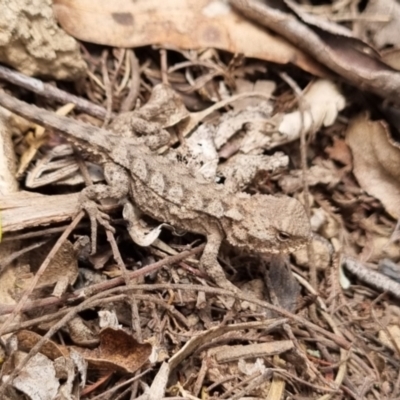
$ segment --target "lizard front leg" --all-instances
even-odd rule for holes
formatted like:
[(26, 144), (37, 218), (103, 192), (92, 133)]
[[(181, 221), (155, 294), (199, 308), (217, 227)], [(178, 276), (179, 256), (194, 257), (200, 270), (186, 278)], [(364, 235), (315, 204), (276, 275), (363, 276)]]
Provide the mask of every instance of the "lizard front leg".
[(200, 260), (200, 265), (215, 283), (221, 288), (229, 290), (235, 293), (240, 292), (240, 289), (233, 284), (227, 279), (222, 267), (219, 263), (217, 259), (218, 254), (220, 246), (224, 237), (219, 228), (214, 226), (211, 231), (207, 236), (207, 243), (204, 250)]
[(114, 233), (115, 229), (109, 223), (110, 218), (109, 215), (101, 211), (96, 201), (108, 198), (111, 198), (119, 200), (127, 196), (129, 189), (129, 175), (124, 168), (112, 162), (104, 163), (104, 173), (107, 184), (98, 184), (89, 186), (82, 190), (81, 194), (80, 194), (79, 207), (87, 212), (91, 225), (91, 231), (92, 253), (96, 252), (97, 242), (97, 225), (100, 224), (106, 229)]

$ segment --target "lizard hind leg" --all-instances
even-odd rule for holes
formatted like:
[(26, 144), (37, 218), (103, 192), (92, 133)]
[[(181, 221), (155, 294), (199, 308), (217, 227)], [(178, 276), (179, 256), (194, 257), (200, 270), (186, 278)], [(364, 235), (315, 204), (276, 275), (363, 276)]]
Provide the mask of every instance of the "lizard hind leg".
[(218, 261), (217, 258), (220, 246), (223, 239), (223, 235), (222, 235), (217, 228), (212, 234), (207, 235), (207, 243), (202, 255), (200, 259), (200, 266), (204, 268), (205, 271), (208, 275), (220, 288), (228, 290), (236, 294), (241, 293), (241, 290), (227, 279), (222, 267)]
[(101, 184), (91, 185), (83, 189), (80, 195), (79, 204), (79, 210), (85, 210), (89, 217), (91, 226), (91, 246), (92, 254), (96, 252), (97, 244), (97, 227), (99, 223), (101, 225), (106, 229), (114, 233), (115, 229), (110, 224), (110, 219), (109, 215), (99, 209), (98, 201), (108, 198), (116, 199), (119, 200), (127, 196), (129, 189), (129, 175), (125, 169), (120, 166), (113, 163), (106, 163), (104, 166), (104, 173), (107, 184)]

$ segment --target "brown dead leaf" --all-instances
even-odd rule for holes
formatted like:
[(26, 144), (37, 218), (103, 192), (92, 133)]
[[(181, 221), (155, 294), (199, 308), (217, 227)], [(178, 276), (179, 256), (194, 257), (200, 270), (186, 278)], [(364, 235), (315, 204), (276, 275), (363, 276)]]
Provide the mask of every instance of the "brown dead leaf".
[(400, 149), (394, 145), (389, 139), (388, 126), (384, 121), (371, 121), (367, 116), (360, 116), (352, 121), (347, 130), (346, 135), (346, 141), (352, 151), (353, 157), (353, 172), (362, 188), (369, 194), (375, 197), (381, 201), (387, 212), (395, 218), (399, 218), (400, 214)]
[[(40, 279), (35, 289), (38, 296), (40, 290), (47, 287), (55, 285), (53, 295), (59, 297), (64, 294), (68, 286), (74, 283), (78, 276), (78, 264), (72, 243), (66, 240), (60, 247), (50, 262)], [(55, 243), (49, 242), (42, 246), (31, 251), (31, 252), (23, 254), (20, 261), (30, 266), (31, 272), (35, 273), (49, 253)], [(29, 286), (32, 278), (32, 276), (28, 276), (24, 279), (21, 279), (21, 287)]]
[[(26, 330), (20, 330), (16, 335), (18, 342), (18, 346), (19, 350), (23, 351), (28, 352), (42, 339), (42, 336), (34, 332)], [(57, 344), (51, 340), (47, 340), (40, 350), (41, 353), (50, 359), (54, 360), (59, 357), (63, 356), (68, 357), (69, 353), (66, 347)]]
[[(50, 150), (42, 156), (39, 156), (35, 163), (31, 163), (29, 168), (26, 172), (25, 184), (27, 188), (33, 189), (41, 187), (49, 184), (60, 185), (76, 186), (84, 183), (84, 179), (81, 173), (79, 173), (79, 166), (76, 160), (73, 148), (67, 144), (60, 144)], [(103, 171), (99, 166), (85, 159), (85, 164), (92, 182), (95, 183), (104, 180)], [(48, 139), (45, 144), (49, 144)]]
[(118, 47), (136, 47), (155, 44), (174, 48), (195, 49), (211, 47), (283, 64), (291, 62), (308, 71), (320, 76), (326, 75), (324, 70), (296, 47), (290, 44), (284, 39), (270, 34), (263, 29), (248, 22), (239, 16), (235, 15), (226, 2), (219, 0), (169, 0), (161, 2), (154, 0), (138, 0), (134, 1), (116, 0), (108, 2), (99, 2), (91, 0), (55, 0), (53, 8), (57, 19), (60, 24), (68, 33), (77, 38), (89, 42)]
[(117, 330), (110, 328), (105, 328), (100, 333), (100, 346), (94, 350), (87, 349), (73, 348), (78, 352), (84, 356), (88, 363), (90, 368), (103, 370), (122, 371), (120, 372), (132, 373), (136, 371), (147, 362), (152, 350), (152, 346), (148, 343), (139, 343), (129, 334), (122, 330)]
[[(65, 284), (73, 284), (76, 280), (78, 276), (78, 264), (72, 243), (68, 241), (65, 241), (52, 259), (48, 267), (41, 277), (37, 287), (45, 286), (59, 283), (61, 279), (65, 280)], [(39, 250), (41, 254), (47, 257), (48, 251), (50, 251), (52, 245), (50, 242), (48, 246), (44, 246)]]
[(351, 168), (352, 166), (352, 157), (351, 152), (348, 146), (344, 140), (338, 137), (334, 137), (332, 146), (325, 148), (325, 152), (328, 154), (331, 159), (341, 163), (345, 165), (346, 167)]

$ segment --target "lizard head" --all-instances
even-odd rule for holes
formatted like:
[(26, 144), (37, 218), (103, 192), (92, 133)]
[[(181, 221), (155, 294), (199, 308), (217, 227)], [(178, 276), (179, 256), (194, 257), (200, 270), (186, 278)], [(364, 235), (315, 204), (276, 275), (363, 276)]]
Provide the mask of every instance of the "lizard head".
[(301, 203), (291, 197), (285, 196), (279, 197), (259, 194), (251, 195), (244, 193), (239, 193), (234, 196), (233, 205), (229, 210), (224, 213), (224, 217), (221, 220), (228, 242), (233, 246), (245, 248), (248, 250), (269, 253), (286, 253), (294, 251), (304, 246), (311, 239), (311, 230), (309, 221), (304, 208)]

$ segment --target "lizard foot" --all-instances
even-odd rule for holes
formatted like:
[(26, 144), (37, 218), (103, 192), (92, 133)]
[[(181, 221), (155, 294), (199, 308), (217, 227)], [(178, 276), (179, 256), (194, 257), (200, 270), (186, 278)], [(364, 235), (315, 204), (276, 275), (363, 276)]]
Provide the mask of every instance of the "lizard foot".
[(227, 279), (221, 265), (216, 261), (213, 263), (202, 262), (200, 259), (200, 264), (204, 269), (207, 274), (215, 283), (219, 287), (230, 291), (236, 294), (241, 294), (242, 292), (241, 290)]
[(115, 229), (109, 223), (110, 219), (109, 215), (99, 209), (99, 205), (95, 202), (91, 200), (85, 199), (80, 204), (81, 209), (85, 210), (89, 217), (91, 226), (91, 252), (93, 255), (96, 251), (97, 245), (97, 228), (98, 224), (102, 225), (105, 229), (115, 233)]

